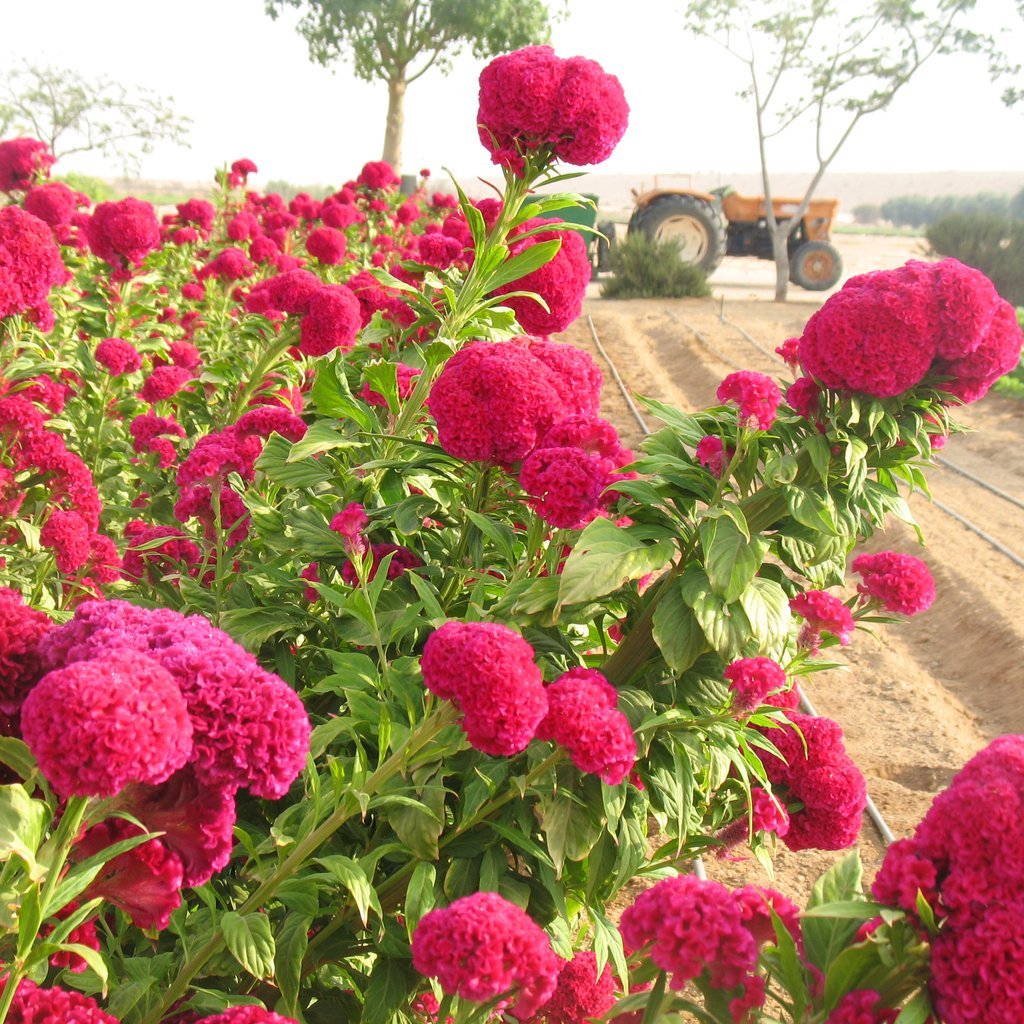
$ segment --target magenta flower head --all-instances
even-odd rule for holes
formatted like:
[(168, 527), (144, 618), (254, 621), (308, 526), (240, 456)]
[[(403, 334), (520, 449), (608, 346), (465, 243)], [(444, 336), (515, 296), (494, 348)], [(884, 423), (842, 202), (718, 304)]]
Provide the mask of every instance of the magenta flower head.
[(421, 662), (424, 685), (437, 696), (452, 701), (463, 714), (463, 728), (472, 747), (493, 756), (510, 756), (526, 748), (548, 710), (548, 702), (533, 649), (520, 634), (498, 623), (462, 622), (451, 620), (432, 633), (425, 644)]
[(721, 439), (717, 436), (707, 435), (698, 442), (695, 451), (695, 456), (698, 462), (707, 469), (714, 476), (720, 478), (735, 452), (733, 448), (725, 448)]
[(626, 716), (617, 709), (617, 692), (602, 674), (595, 670), (576, 668), (564, 674), (547, 687), (548, 712), (537, 728), (536, 737), (543, 740), (552, 740), (567, 750), (575, 765), (582, 771), (597, 774), (608, 784), (617, 785), (627, 778), (635, 762), (637, 751), (632, 729)]
[(798, 637), (798, 646), (815, 654), (820, 648), (821, 634), (824, 630), (833, 634), (843, 646), (847, 645), (855, 628), (855, 624), (852, 614), (847, 606), (837, 598), (821, 590), (809, 590), (789, 600), (789, 604), (791, 611), (805, 620), (805, 625)]
[(87, 224), (87, 235), (90, 248), (97, 256), (116, 267), (127, 265), (138, 266), (149, 253), (160, 246), (160, 227), (151, 203), (128, 197), (118, 202), (106, 202), (98, 204)]
[(538, 1017), (550, 1024), (584, 1024), (596, 1018), (601, 1018), (615, 1003), (615, 986), (610, 964), (606, 963), (602, 972), (598, 976), (596, 954), (588, 950), (576, 952), (572, 960), (561, 965), (555, 992), (539, 1012)]
[(47, 299), (53, 287), (68, 280), (68, 273), (48, 225), (38, 218), (15, 206), (0, 207), (0, 265), (3, 269), (0, 279), (0, 320), (13, 314), (38, 312), (52, 314)]
[(778, 663), (767, 657), (742, 658), (732, 662), (724, 671), (724, 676), (729, 682), (733, 697), (733, 710), (738, 716), (748, 715), (763, 703), (768, 694), (785, 688), (787, 683), (785, 672)]
[(863, 554), (854, 559), (851, 570), (861, 576), (863, 581), (857, 588), (866, 600), (873, 599), (879, 601), (886, 610), (910, 616), (925, 610), (932, 605), (935, 595), (934, 580), (926, 564), (914, 556), (891, 551), (885, 551), (875, 554)]
[(297, 347), (305, 356), (323, 356), (337, 348), (347, 351), (355, 345), (357, 334), (361, 327), (361, 316), (359, 303), (354, 293), (346, 285), (324, 285), (310, 295), (308, 311), (301, 321), (301, 339)]
[(129, 342), (119, 338), (106, 338), (98, 344), (95, 351), (95, 361), (102, 366), (113, 376), (119, 376), (137, 371), (140, 367), (142, 362), (140, 354)]
[(494, 59), (480, 74), (478, 122), (480, 138), (495, 162), (520, 171), (523, 155), (547, 146), (554, 157), (575, 165), (595, 164), (607, 159), (623, 135), (628, 123), (629, 108), (617, 77), (604, 72), (598, 63), (579, 57), (560, 59), (549, 46), (530, 46)]
[(42, 670), (37, 644), (53, 625), (52, 620), (44, 613), (24, 604), (20, 592), (0, 586), (0, 714), (11, 716), (16, 714), (24, 698), (40, 676)]
[(271, 1011), (255, 1006), (235, 1006), (227, 1009), (222, 1013), (197, 1020), (195, 1024), (298, 1024), (293, 1018), (285, 1017)]
[[(42, 988), (25, 978), (20, 983), (7, 1018), (7, 1024), (80, 1024), (119, 1024), (116, 1018), (103, 1011), (92, 998), (81, 993), (56, 987)], [(7, 981), (0, 979), (0, 993)]]
[(157, 662), (136, 651), (111, 651), (100, 659), (82, 661), (48, 673), (28, 694), (22, 709), (22, 732), (44, 775), (61, 795), (111, 797), (130, 782), (158, 783), (164, 781), (187, 761), (192, 751), (192, 727), (185, 701), (173, 679)]
[(432, 910), (419, 922), (412, 939), (413, 966), (423, 975), (438, 978), (444, 993), (475, 1002), (486, 1002), (504, 994), (511, 996), (510, 1012), (521, 1021), (532, 1017), (554, 992), (560, 964), (544, 931), (521, 909), (496, 893), (478, 892), (456, 900), (447, 907)]
[(734, 401), (739, 407), (741, 425), (755, 425), (762, 430), (768, 430), (775, 421), (777, 408), (781, 401), (781, 392), (776, 382), (768, 376), (750, 371), (738, 371), (727, 376), (718, 387), (716, 394), (719, 401)]
[(710, 984), (717, 988), (730, 989), (751, 979), (757, 962), (757, 947), (753, 935), (744, 925), (741, 907), (730, 890), (720, 883), (685, 875), (663, 880), (644, 892), (622, 914), (620, 929), (625, 943), (636, 952), (649, 946), (649, 956), (658, 967), (670, 974), (669, 985), (674, 990), (680, 990), (690, 981), (708, 970)]

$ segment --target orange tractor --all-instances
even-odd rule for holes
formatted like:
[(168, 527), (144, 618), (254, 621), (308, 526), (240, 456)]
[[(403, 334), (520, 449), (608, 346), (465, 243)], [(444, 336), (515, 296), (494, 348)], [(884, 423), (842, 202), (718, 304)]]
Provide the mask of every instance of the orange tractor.
[[(656, 188), (639, 194), (628, 227), (628, 233), (640, 232), (652, 240), (672, 240), (678, 243), (681, 261), (698, 264), (708, 275), (716, 269), (725, 255), (774, 259), (764, 196), (746, 196), (727, 187), (707, 192), (685, 189)], [(790, 281), (808, 290), (825, 290), (837, 284), (842, 272), (840, 252), (829, 241), (840, 200), (833, 198), (812, 199), (800, 223), (789, 237)], [(772, 204), (776, 216), (780, 221), (792, 216), (800, 205), (800, 199), (773, 197)]]

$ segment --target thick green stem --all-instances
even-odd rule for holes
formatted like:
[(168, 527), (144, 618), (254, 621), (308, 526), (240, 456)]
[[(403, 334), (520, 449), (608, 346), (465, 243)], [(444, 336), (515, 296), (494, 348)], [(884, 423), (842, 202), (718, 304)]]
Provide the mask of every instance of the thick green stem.
[(235, 422), (245, 410), (250, 400), (263, 382), (270, 370), (274, 367), (281, 357), (295, 342), (294, 334), (288, 327), (284, 327), (280, 335), (265, 351), (263, 355), (256, 364), (245, 386), (240, 392), (232, 408), (230, 418), (231, 422)]

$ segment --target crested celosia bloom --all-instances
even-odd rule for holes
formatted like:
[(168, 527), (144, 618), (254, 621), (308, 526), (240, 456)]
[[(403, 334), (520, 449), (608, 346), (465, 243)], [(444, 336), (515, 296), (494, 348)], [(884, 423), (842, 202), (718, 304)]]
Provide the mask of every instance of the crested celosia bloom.
[(526, 748), (548, 710), (548, 702), (533, 649), (521, 635), (505, 626), (494, 623), (448, 621), (430, 635), (425, 644), (421, 660), (424, 685), (435, 695), (453, 702), (463, 714), (462, 725), (472, 746), (492, 756), (510, 756)]
[(233, 282), (247, 279), (254, 274), (255, 268), (249, 257), (240, 249), (233, 247), (227, 247), (219, 252), (216, 256), (197, 271), (196, 276), (198, 280), (202, 281), (214, 276), (223, 282)]
[[(181, 859), (167, 845), (162, 838), (153, 838), (107, 861), (81, 897), (86, 900), (100, 897), (121, 909), (138, 928), (163, 930), (167, 925), (171, 915), (180, 904), (183, 879)], [(80, 861), (96, 855), (113, 844), (143, 834), (137, 826), (121, 818), (109, 818), (91, 828), (77, 841), (70, 854), (71, 861)]]
[(198, 1019), (195, 1024), (298, 1024), (293, 1018), (289, 1018), (257, 1006), (246, 1005), (230, 1007), (219, 1014)]
[(47, 177), (55, 159), (44, 142), (32, 138), (20, 137), (0, 142), (0, 191), (5, 192), (28, 189), (34, 182), (37, 177)]
[(113, 376), (119, 376), (137, 371), (140, 367), (142, 360), (140, 355), (131, 343), (120, 338), (106, 338), (97, 345), (95, 352), (95, 359), (98, 364), (103, 367)]
[(853, 277), (810, 318), (800, 339), (799, 352), (802, 367), (828, 387), (886, 397), (902, 394), (932, 373), (954, 378), (937, 385), (967, 402), (980, 398), (997, 378), (1017, 364), (1024, 339), (1012, 307), (998, 296), (985, 275), (950, 258), (934, 264), (911, 261), (902, 267)]
[(61, 667), (89, 659), (103, 660), (111, 651), (134, 650), (154, 659), (174, 678), (187, 705), (192, 727), (192, 753), (188, 759), (201, 783), (216, 787), (247, 787), (255, 795), (275, 799), (283, 795), (304, 767), (309, 746), (310, 724), (300, 698), (283, 680), (261, 668), (252, 655), (200, 616), (185, 616), (167, 609), (146, 609), (121, 601), (85, 602), (76, 607), (74, 619), (50, 631), (39, 643), (44, 667)]
[(536, 738), (555, 742), (567, 750), (574, 764), (582, 771), (597, 774), (606, 784), (617, 785), (627, 778), (635, 762), (637, 750), (632, 728), (626, 716), (617, 709), (617, 692), (597, 670), (575, 668), (562, 675), (547, 687), (548, 712), (537, 727)]
[(626, 130), (629, 110), (618, 78), (604, 72), (598, 63), (579, 57), (560, 59), (549, 46), (530, 46), (492, 60), (480, 75), (478, 122), (480, 138), (495, 162), (519, 171), (524, 153), (545, 148), (558, 159), (577, 166), (598, 163), (608, 158)]
[(385, 161), (370, 161), (364, 165), (357, 179), (357, 184), (371, 190), (390, 190), (396, 188), (400, 183), (400, 179), (391, 164)]
[(729, 681), (732, 694), (734, 712), (741, 716), (749, 714), (762, 704), (769, 693), (785, 688), (787, 681), (785, 672), (778, 663), (768, 657), (755, 657), (735, 660), (724, 670), (724, 677)]
[(301, 418), (282, 406), (261, 405), (243, 414), (234, 426), (234, 432), (240, 439), (252, 436), (267, 438), (273, 433), (277, 433), (293, 442), (300, 441), (307, 431), (307, 426)]
[(196, 198), (191, 198), (184, 202), (175, 205), (180, 223), (194, 225), (201, 229), (204, 233), (208, 233), (213, 224), (216, 214), (214, 206), (208, 201)]
[[(92, 998), (82, 993), (57, 987), (41, 988), (28, 979), (22, 979), (6, 1019), (7, 1024), (119, 1024), (118, 1020), (102, 1010)], [(0, 993), (5, 985), (4, 979), (0, 979)]]
[(247, 482), (252, 480), (255, 462), (262, 450), (261, 439), (254, 434), (242, 434), (234, 426), (201, 437), (178, 469), (175, 482), (181, 487), (189, 487), (201, 483), (224, 482), (230, 473), (236, 473)]
[(31, 689), (22, 706), (22, 733), (46, 777), (60, 795), (110, 797), (130, 782), (162, 783), (192, 756), (192, 724), (181, 691), (171, 676), (155, 660), (133, 651), (123, 650), (106, 653), (101, 659), (81, 661), (49, 672)]
[(789, 829), (783, 837), (785, 844), (792, 850), (815, 849), (833, 850), (846, 848), (854, 843), (859, 835), (867, 796), (863, 775), (846, 752), (840, 727), (831, 720), (790, 711), (787, 716), (792, 724), (784, 727), (761, 730), (780, 752), (781, 759), (763, 752), (759, 754), (774, 792), (802, 804), (802, 809), (790, 812)]
[(169, 399), (183, 389), (195, 378), (196, 374), (191, 370), (173, 365), (156, 366), (144, 382), (138, 394), (143, 400), (152, 404)]
[(356, 544), (361, 547), (361, 534), (366, 528), (369, 521), (362, 503), (351, 502), (343, 510), (335, 514), (330, 521), (329, 528), (338, 533), (347, 541), (346, 547), (352, 544)]
[(891, 1024), (899, 1015), (899, 1010), (885, 1008), (877, 991), (865, 989), (857, 989), (847, 993), (841, 998), (827, 1018), (825, 1024)]
[(802, 948), (802, 940), (800, 923), (801, 909), (786, 896), (771, 888), (750, 884), (733, 890), (733, 895), (739, 906), (744, 927), (750, 932), (759, 947), (768, 943), (776, 945), (777, 939), (771, 917), (772, 912), (776, 915), (797, 944), (798, 948)]
[(594, 518), (600, 511), (602, 493), (611, 480), (603, 460), (575, 447), (546, 447), (536, 449), (525, 458), (519, 476), (520, 485), (530, 497), (530, 506), (549, 524), (557, 528), (578, 529)]
[(144, 579), (156, 582), (171, 574), (182, 572), (192, 575), (198, 570), (202, 560), (202, 554), (197, 544), (176, 527), (157, 525), (149, 525), (139, 520), (133, 520), (126, 525), (124, 533), (127, 545), (123, 558), (122, 573), (126, 579), (138, 581)]
[(347, 237), (343, 232), (332, 227), (327, 226), (314, 229), (306, 239), (306, 248), (308, 253), (322, 263), (329, 265), (335, 265), (342, 262), (347, 252)]
[(160, 245), (160, 228), (152, 204), (128, 196), (118, 202), (103, 202), (96, 206), (87, 226), (87, 235), (90, 248), (97, 256), (116, 267), (127, 265), (138, 266), (148, 254)]
[(563, 405), (556, 384), (556, 375), (524, 347), (513, 342), (494, 343), (473, 342), (460, 350), (449, 360), (431, 390), (427, 405), (437, 424), (440, 445), (450, 454), (459, 458), (483, 462), (510, 463), (525, 458), (551, 426), (562, 416)]
[(719, 858), (726, 858), (731, 848), (747, 840), (750, 834), (759, 832), (772, 833), (781, 837), (788, 833), (790, 820), (788, 812), (779, 798), (762, 789), (754, 787), (751, 791), (751, 797), (747, 813), (718, 831), (714, 837), (723, 845), (717, 850)]
[(71, 221), (83, 197), (61, 182), (49, 182), (32, 189), (26, 194), (23, 207), (26, 211), (49, 225), (61, 241), (67, 240), (67, 236), (63, 230)]
[(844, 647), (848, 644), (855, 628), (855, 623), (851, 611), (840, 599), (821, 590), (809, 590), (789, 600), (789, 604), (791, 611), (805, 620), (805, 625), (798, 637), (798, 646), (815, 653), (819, 650), (822, 631), (832, 633)]
[(539, 1010), (537, 1016), (548, 1024), (586, 1024), (596, 1018), (601, 1018), (615, 1003), (615, 986), (610, 964), (606, 963), (602, 972), (598, 976), (596, 954), (590, 950), (576, 952), (572, 960), (564, 963), (559, 972), (556, 988), (549, 1000)]
[(1018, 1024), (1024, 1017), (1024, 992), (1019, 981), (1024, 974), (1024, 903), (1019, 897), (1003, 905), (976, 908), (966, 920), (954, 928), (945, 926), (932, 941), (931, 974), (929, 990), (936, 1013), (944, 1024)]
[(718, 387), (716, 395), (720, 402), (733, 401), (739, 406), (739, 416), (741, 425), (757, 426), (761, 430), (768, 430), (775, 421), (777, 408), (781, 401), (781, 393), (776, 382), (768, 376), (750, 371), (738, 371), (727, 376)]
[(740, 906), (729, 889), (718, 882), (700, 880), (693, 876), (682, 875), (662, 880), (644, 892), (622, 914), (620, 928), (623, 939), (633, 951), (648, 948), (651, 960), (669, 975), (669, 986), (674, 990), (683, 989), (687, 983), (707, 972), (709, 983), (716, 988), (731, 989), (750, 980), (757, 963), (757, 945), (751, 932), (745, 928)]
[(713, 476), (720, 478), (724, 471), (728, 462), (735, 453), (733, 448), (725, 448), (720, 437), (707, 435), (698, 442), (695, 451), (695, 457), (700, 464), (708, 469)]
[(57, 567), (60, 572), (67, 574), (73, 573), (88, 562), (93, 531), (78, 512), (53, 509), (41, 530), (39, 540), (41, 545), (52, 550)]
[(320, 356), (325, 355), (337, 348), (347, 351), (355, 345), (356, 337), (362, 323), (359, 302), (353, 292), (346, 285), (322, 285), (310, 295), (308, 308), (302, 319), (298, 349), (307, 356)]
[(27, 693), (39, 678), (42, 670), (37, 648), (38, 642), (53, 625), (52, 620), (44, 613), (25, 605), (19, 592), (0, 586), (0, 713), (10, 717), (17, 713)]
[(199, 366), (202, 360), (199, 350), (187, 341), (179, 340), (171, 342), (168, 346), (167, 354), (173, 365), (185, 369), (194, 370)]
[(774, 350), (786, 363), (788, 367), (794, 371), (799, 370), (799, 338), (795, 338), (788, 339)]
[(559, 958), (553, 953), (547, 935), (524, 911), (495, 892), (478, 892), (456, 900), (446, 907), (432, 910), (421, 919), (412, 937), (412, 955), (414, 968), (425, 976), (437, 977), (445, 993), (476, 1002), (487, 1002), (499, 996), (511, 995), (510, 1013), (520, 1020), (530, 1018), (551, 996), (555, 989), (559, 970)]
[(787, 389), (785, 397), (787, 402), (794, 411), (807, 420), (814, 421), (819, 411), (822, 391), (820, 387), (812, 377), (804, 376), (799, 378)]
[(517, 320), (527, 333), (545, 336), (563, 331), (579, 317), (586, 288), (591, 276), (591, 268), (586, 243), (579, 231), (551, 229), (519, 240), (515, 234), (532, 230), (545, 224), (558, 222), (536, 218), (525, 223), (510, 236), (508, 242), (511, 256), (518, 255), (536, 244), (551, 240), (559, 240), (561, 244), (553, 257), (538, 269), (497, 289), (496, 294), (503, 295), (513, 292), (532, 292), (538, 294), (547, 305), (547, 309), (532, 298), (524, 296), (511, 296), (504, 301), (515, 312)]
[(11, 315), (23, 313), (30, 314), (37, 313), (52, 322), (52, 314), (47, 299), (53, 287), (67, 281), (68, 274), (48, 226), (42, 221), (16, 206), (0, 207), (0, 320)]
[(603, 380), (602, 372), (589, 354), (569, 343), (531, 339), (529, 345), (529, 354), (546, 366), (553, 374), (552, 383), (563, 403), (564, 410), (560, 420), (574, 416), (597, 417)]
[(178, 857), (181, 863), (182, 885), (195, 887), (203, 884), (228, 864), (234, 840), (233, 829), (236, 818), (234, 788), (211, 786), (199, 780), (192, 766), (187, 765), (160, 785), (129, 784), (113, 800), (110, 809), (129, 813), (151, 832), (161, 832), (164, 845)]
[(232, 547), (243, 543), (249, 534), (251, 519), (240, 495), (228, 485), (218, 479), (211, 481), (212, 486), (201, 485), (186, 487), (172, 509), (178, 522), (184, 524), (195, 518), (202, 524), (204, 537), (208, 540), (215, 543), (220, 535), (226, 535), (227, 546)]
[(892, 551), (885, 551), (874, 554), (863, 554), (854, 559), (851, 569), (862, 577), (863, 582), (858, 585), (858, 590), (865, 598), (878, 600), (886, 610), (910, 616), (925, 610), (932, 605), (935, 594), (934, 580), (926, 564), (916, 557)]
[(129, 425), (129, 431), (133, 439), (133, 450), (139, 454), (149, 452), (157, 454), (159, 466), (164, 469), (174, 464), (177, 457), (177, 450), (170, 438), (184, 438), (186, 433), (183, 427), (172, 419), (151, 414), (143, 414), (134, 418)]

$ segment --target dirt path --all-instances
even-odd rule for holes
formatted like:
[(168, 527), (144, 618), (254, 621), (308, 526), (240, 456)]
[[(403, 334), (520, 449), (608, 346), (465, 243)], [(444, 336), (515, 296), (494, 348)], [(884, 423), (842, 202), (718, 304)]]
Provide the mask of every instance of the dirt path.
[[(997, 734), (1024, 731), (1024, 702), (1020, 698), (1024, 652), (1024, 571), (922, 496), (914, 495), (910, 506), (922, 526), (927, 546), (920, 550), (912, 530), (896, 523), (872, 539), (870, 549), (900, 549), (926, 559), (937, 581), (938, 598), (930, 610), (909, 623), (881, 628), (876, 640), (860, 631), (841, 657), (846, 670), (815, 675), (808, 694), (820, 713), (836, 719), (844, 728), (850, 753), (867, 777), (869, 792), (897, 836), (910, 834), (933, 798), (965, 761)], [(785, 304), (736, 296), (734, 286), (722, 286), (712, 300), (588, 301), (583, 317), (563, 337), (599, 357), (586, 318), (589, 313), (599, 337), (632, 391), (694, 410), (714, 403), (716, 386), (726, 374), (740, 367), (789, 378), (773, 347), (800, 331), (822, 296)], [(960, 410), (956, 417), (975, 432), (952, 437), (943, 456), (1024, 501), (1024, 403), (991, 395), (977, 405)], [(991, 494), (951, 470), (936, 468), (929, 474), (933, 498), (968, 517), (1015, 551), (1024, 553), (1024, 510)], [(817, 873), (840, 855), (781, 851), (776, 866), (777, 884), (793, 898), (805, 895)], [(610, 378), (604, 390), (604, 412), (634, 445), (642, 434)], [(718, 861), (708, 866), (713, 875), (727, 881), (756, 880), (761, 870), (752, 862), (737, 864)], [(868, 878), (873, 875), (884, 847), (867, 817), (861, 842)], [(875, 266), (896, 265), (909, 255), (897, 248)]]

